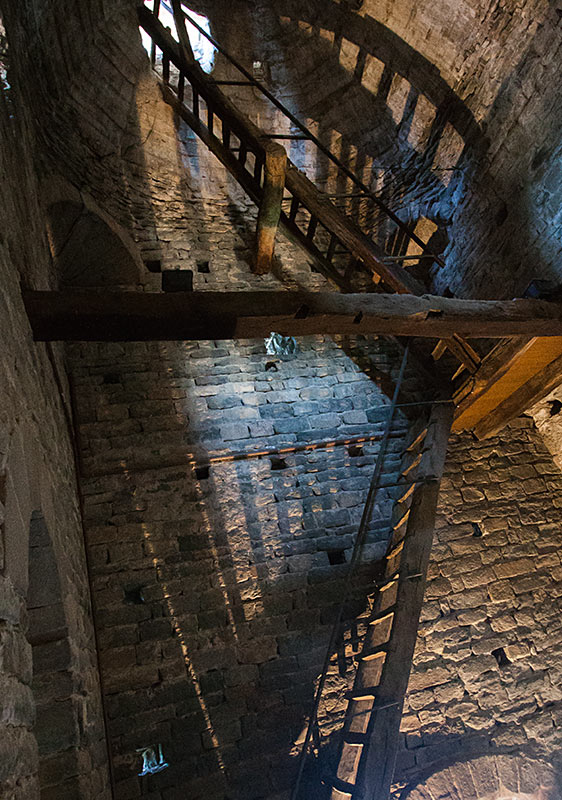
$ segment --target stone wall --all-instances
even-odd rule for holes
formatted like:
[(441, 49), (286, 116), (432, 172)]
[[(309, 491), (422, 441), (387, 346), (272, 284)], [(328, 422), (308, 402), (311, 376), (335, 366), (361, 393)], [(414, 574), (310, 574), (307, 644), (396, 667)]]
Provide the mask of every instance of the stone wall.
[[(285, 798), (294, 777), (295, 761), (346, 568), (377, 446), (364, 444), (362, 455), (343, 447), (236, 461), (211, 461), (219, 457), (380, 430), (382, 398), (337, 342), (305, 341), (298, 357), (271, 358), (260, 345), (241, 342), (191, 345), (74, 346), (73, 369), (80, 421), (88, 542), (94, 567), (102, 659), (119, 796), (138, 797), (144, 781), (155, 797), (195, 796)], [(560, 617), (560, 474), (530, 419), (522, 419), (494, 439), (476, 444), (469, 435), (451, 439), (420, 634), (405, 710), (396, 789), (403, 796), (436, 772), (477, 757), (505, 754), (557, 765), (560, 665), (556, 620)], [(381, 496), (362, 571), (347, 610), (343, 637), (332, 662), (319, 717), (320, 752), (308, 763), (306, 785), (318, 789), (320, 777), (333, 769), (340, 726), (368, 609), (369, 580), (384, 549), (392, 503), (391, 486)], [(159, 775), (138, 780), (139, 748), (161, 744), (170, 767)], [(402, 443), (394, 441), (383, 481), (392, 484)]]
[[(364, 372), (366, 358), (373, 373), (396, 375), (400, 357), (381, 341), (302, 339), (298, 355), (278, 357), (267, 355), (262, 342), (220, 342), (110, 346), (78, 345), (71, 350), (79, 420), (87, 537), (92, 563), (102, 664), (119, 798), (138, 797), (143, 787), (155, 797), (286, 797), (294, 776), (296, 747), (311, 707), (315, 683), (320, 671), (379, 445), (378, 441), (301, 451), (302, 446), (333, 440), (382, 435), (389, 400)], [(385, 460), (381, 489), (352, 595), (346, 603), (344, 633), (332, 662), (319, 717), (321, 734), (328, 736), (341, 725), (368, 606), (367, 597), (377, 559), (384, 553), (407, 421), (400, 412)], [(161, 744), (169, 767), (159, 775), (138, 779), (141, 758), (136, 749)], [(232, 458), (232, 453), (266, 452), (262, 458)]]
[(8, 48), (0, 56), (9, 69), (0, 89), (0, 204), (2, 208), (2, 229), (0, 237), (0, 448), (0, 796), (20, 800), (108, 797), (107, 759), (76, 473), (69, 424), (69, 407), (60, 346), (34, 345), (22, 301), (20, 285), (45, 288), (54, 284), (54, 272), (49, 256), (33, 164), (35, 154), (31, 107), (19, 80), (16, 54), (7, 15)]
[[(397, 370), (400, 356), (374, 342), (310, 339), (294, 359), (266, 356), (260, 342), (70, 347), (80, 433), (82, 487), (118, 798), (230, 797), (287, 798), (296, 755), (322, 661), (378, 443), (293, 451), (305, 444), (382, 432), (385, 400), (375, 381)], [(140, 273), (114, 274), (109, 282), (159, 290), (161, 269), (192, 270), (195, 288), (329, 288), (296, 249), (280, 240), (273, 274), (254, 277), (250, 271), (255, 212), (228, 175), (163, 104), (139, 41), (133, 3), (81, 2), (68, 6), (36, 0), (22, 16), (16, 3), (7, 2), (16, 82), (2, 104), (6, 184), (6, 237), (0, 243), (2, 292), (2, 421), (0, 500), (4, 509), (0, 570), (2, 719), (0, 789), (25, 799), (39, 795), (32, 684), (51, 715), (38, 744), (63, 730), (55, 751), (42, 756), (43, 797), (107, 797), (101, 712), (75, 474), (69, 435), (70, 404), (60, 349), (32, 344), (19, 293), (19, 279), (36, 288), (55, 286), (60, 276), (44, 235), (57, 203), (77, 204), (138, 245), (129, 252)], [(234, 23), (222, 2), (199, 4), (226, 45), (249, 66), (257, 54), (267, 66), (270, 84), (349, 165), (378, 188), (404, 219), (430, 218), (448, 231), (447, 268), (432, 275), (436, 288), (473, 296), (516, 294), (531, 277), (557, 276), (557, 162), (559, 14), (543, 0), (530, 0), (516, 9), (472, 2), (423, 6), (366, 3), (358, 16), (344, 4), (276, 2), (245, 4)], [(422, 626), (406, 709), (397, 790), (421, 798), (429, 775), (472, 757), (506, 752), (549, 761), (558, 747), (559, 474), (530, 423), (524, 421), (492, 441), (476, 444), (468, 437), (453, 441)], [(321, 752), (310, 768), (312, 782), (331, 769), (377, 560), (384, 550), (406, 420), (401, 419), (400, 435), (391, 444), (377, 513), (320, 709)], [(40, 511), (57, 567), (63, 615), (56, 594), (30, 600), (31, 640), (52, 657), (32, 680), (27, 624), (28, 542), (33, 514)], [(351, 187), (306, 145), (293, 142), (290, 156), (328, 189), (345, 195)], [(161, 746), (169, 765), (161, 774), (139, 780), (140, 748)], [(255, 95), (236, 97), (264, 127), (288, 129)], [(362, 202), (342, 202), (386, 243), (390, 229)], [(228, 460), (232, 451), (291, 449), (258, 459)], [(35, 620), (43, 616), (48, 641), (38, 641)], [(215, 75), (235, 77), (221, 58)]]

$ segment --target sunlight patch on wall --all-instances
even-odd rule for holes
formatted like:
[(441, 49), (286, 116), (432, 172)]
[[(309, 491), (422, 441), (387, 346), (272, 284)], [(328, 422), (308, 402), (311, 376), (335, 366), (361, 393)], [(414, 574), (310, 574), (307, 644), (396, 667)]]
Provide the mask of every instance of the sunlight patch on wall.
[[(209, 74), (214, 66), (216, 48), (196, 27), (187, 21), (186, 26), (190, 41), (195, 57), (204, 71)], [(159, 19), (165, 28), (169, 28), (175, 40), (178, 41), (172, 9), (166, 2), (160, 2)], [(207, 33), (211, 36), (210, 23), (206, 16), (196, 13), (186, 6), (182, 5), (183, 10)], [(140, 27), (142, 43), (146, 51), (150, 54), (152, 41), (146, 32)], [(145, 5), (153, 11), (153, 0), (146, 0)]]

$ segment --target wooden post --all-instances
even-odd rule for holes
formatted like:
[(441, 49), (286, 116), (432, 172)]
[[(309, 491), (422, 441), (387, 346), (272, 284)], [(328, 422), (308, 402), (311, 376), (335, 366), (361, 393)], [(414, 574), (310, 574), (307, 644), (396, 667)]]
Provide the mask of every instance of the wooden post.
[(285, 149), (279, 144), (268, 142), (265, 146), (265, 161), (263, 193), (258, 214), (255, 257), (252, 270), (256, 274), (267, 274), (271, 268), (274, 250), (276, 233), (279, 224), (284, 187), (287, 156)]
[(399, 742), (399, 734), (403, 703), (408, 684), (426, 581), (426, 577), (433, 537), (440, 482), (443, 470), (453, 413), (453, 406), (438, 404), (432, 409), (412, 499), (400, 558), (398, 584), (393, 622), (380, 682), (377, 689), (367, 733), (364, 752), (360, 761), (354, 800), (388, 800)]

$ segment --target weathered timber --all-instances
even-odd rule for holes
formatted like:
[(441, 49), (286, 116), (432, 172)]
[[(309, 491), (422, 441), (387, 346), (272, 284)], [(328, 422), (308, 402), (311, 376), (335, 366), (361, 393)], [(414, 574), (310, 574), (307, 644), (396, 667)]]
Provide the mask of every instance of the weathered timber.
[(500, 431), (506, 424), (524, 412), (546, 396), (562, 382), (562, 354), (549, 363), (529, 380), (479, 421), (474, 427), (474, 432), (478, 438), (485, 438), (493, 435)]
[(448, 337), (455, 329), (471, 337), (498, 337), (544, 331), (562, 336), (562, 313), (558, 305), (538, 300), (474, 301), (427, 296), (298, 292), (191, 292), (165, 293), (69, 291), (65, 292), (29, 292), (23, 294), (35, 337), (41, 340), (95, 340), (116, 341), (260, 338), (274, 330), (285, 335), (299, 336), (316, 334), (363, 333), (434, 338)]
[(391, 631), (380, 681), (376, 689), (375, 698), (358, 769), (353, 800), (388, 800), (399, 743), (399, 732), (403, 704), (409, 678), (425, 588), (427, 570), (432, 544), (440, 482), (444, 465), (453, 410), (452, 406), (437, 405), (432, 408), (420, 464), (416, 478), (417, 484), (413, 492), (399, 564), (398, 586)]
[(270, 271), (274, 252), (275, 240), (280, 218), (284, 191), (287, 156), (285, 149), (280, 145), (269, 141), (265, 146), (264, 181), (263, 192), (258, 215), (256, 237), (256, 247), (255, 258), (252, 271), (257, 274), (265, 274)]
[[(496, 431), (516, 415), (523, 412), (532, 404), (529, 400), (547, 393), (543, 386), (550, 382), (550, 374), (556, 374), (556, 361), (562, 354), (562, 335), (519, 338), (499, 344), (483, 359), (482, 364), (469, 383), (469, 391), (461, 387), (453, 430), (474, 429), (481, 437)], [(526, 388), (531, 380), (533, 388), (530, 392)], [(551, 331), (556, 334), (557, 326), (551, 325)]]
[[(161, 84), (161, 89), (164, 99), (192, 129), (235, 178), (252, 200), (259, 206), (262, 193), (258, 179), (245, 168), (246, 159), (236, 158), (201, 120), (198, 116), (183, 103), (179, 101), (172, 89), (165, 84)], [(307, 240), (305, 235), (291, 218), (285, 214), (281, 214), (280, 224), (287, 236), (304, 250), (306, 254), (321, 272), (343, 290), (347, 291), (349, 287), (347, 283), (321, 253), (315, 245)], [(241, 145), (246, 153), (250, 150), (255, 153), (257, 148), (246, 144), (242, 141)], [(261, 168), (262, 161), (256, 157), (256, 171)]]
[[(329, 198), (316, 187), (289, 161), (286, 176), (287, 187), (291, 192), (327, 230), (337, 235), (338, 239), (359, 259), (370, 269), (381, 277), (389, 287), (398, 292), (420, 294), (424, 293), (424, 287), (401, 268), (392, 264), (384, 264), (384, 252), (350, 220), (330, 202)], [(270, 138), (242, 114), (238, 110), (216, 85), (211, 82), (196, 62), (192, 63), (183, 56), (180, 46), (158, 20), (145, 7), (139, 7), (138, 11), (140, 24), (154, 40), (160, 49), (168, 53), (171, 61), (188, 79), (200, 96), (204, 98), (215, 114), (225, 121), (234, 134), (253, 152), (260, 155), (260, 163), (265, 160), (265, 144)], [(180, 102), (169, 92), (164, 92), (164, 99), (174, 105)], [(306, 247), (306, 237), (297, 237), (298, 241)]]
[(387, 286), (398, 293), (415, 294), (423, 294), (424, 286), (401, 268), (394, 265), (384, 263), (384, 251), (377, 245), (335, 206), (330, 201), (327, 195), (321, 191), (289, 160), (286, 175), (286, 187), (315, 218), (348, 249), (351, 254), (364, 263), (366, 267), (381, 277)]

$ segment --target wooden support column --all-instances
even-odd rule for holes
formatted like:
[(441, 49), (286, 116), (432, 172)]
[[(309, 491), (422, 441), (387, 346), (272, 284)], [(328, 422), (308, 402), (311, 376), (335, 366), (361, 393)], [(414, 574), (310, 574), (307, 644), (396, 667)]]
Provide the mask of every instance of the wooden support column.
[(354, 800), (387, 800), (392, 782), (399, 741), (399, 733), (404, 699), (409, 679), (426, 582), (426, 577), (433, 537), (440, 482), (442, 476), (453, 413), (452, 405), (435, 405), (432, 410), (425, 439), (406, 527), (398, 570), (398, 585), (392, 625), (380, 682), (377, 688), (355, 786), (352, 795)]
[(259, 209), (257, 224), (255, 256), (252, 271), (256, 274), (267, 274), (271, 268), (275, 243), (275, 239), (280, 219), (285, 179), (287, 156), (285, 149), (277, 143), (267, 142), (265, 146), (265, 161), (263, 194)]

